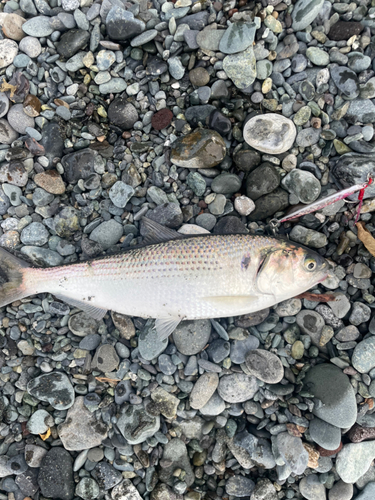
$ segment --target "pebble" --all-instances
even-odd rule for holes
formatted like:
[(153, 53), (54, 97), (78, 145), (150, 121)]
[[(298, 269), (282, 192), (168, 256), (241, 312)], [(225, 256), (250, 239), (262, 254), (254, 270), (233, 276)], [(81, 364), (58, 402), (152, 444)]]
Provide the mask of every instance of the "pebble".
[(339, 476), (345, 483), (354, 484), (369, 468), (371, 463), (375, 456), (375, 452), (374, 441), (368, 442), (346, 444), (338, 454), (336, 461), (336, 469)]
[(286, 432), (283, 432), (277, 435), (276, 442), (277, 450), (280, 455), (282, 459), (287, 465), (290, 469), (290, 470), (296, 474), (302, 474), (306, 468), (309, 458), (308, 453), (305, 449), (303, 445), (302, 440), (298, 437), (293, 436)]
[(16, 42), (12, 40), (8, 39), (0, 40), (0, 69), (5, 68), (12, 64), (18, 52), (18, 46)]
[(279, 358), (271, 352), (260, 349), (252, 349), (246, 356), (246, 365), (250, 373), (260, 380), (269, 384), (276, 384), (281, 381), (284, 375), (284, 368)]
[(190, 394), (190, 406), (195, 409), (199, 409), (203, 408), (210, 399), (216, 390), (218, 386), (219, 382), (219, 376), (215, 373), (204, 373), (196, 382), (192, 391)]
[(316, 417), (310, 422), (309, 431), (310, 435), (314, 442), (323, 448), (327, 450), (335, 450), (339, 447), (341, 440), (341, 433), (339, 428), (324, 421)]
[(374, 357), (375, 345), (375, 338), (371, 337), (358, 343), (355, 348), (353, 353), (352, 362), (354, 368), (360, 373), (367, 373), (375, 367)]
[(42, 495), (48, 498), (59, 498), (62, 500), (70, 500), (74, 497), (73, 464), (72, 459), (68, 451), (61, 447), (52, 447), (44, 458), (39, 471), (38, 478), (38, 482)]
[(296, 169), (294, 169), (285, 176), (282, 180), (282, 184), (290, 193), (295, 195), (301, 203), (309, 204), (315, 201), (319, 196), (321, 192), (321, 187), (320, 183), (316, 177), (311, 173), (307, 171)]
[(243, 135), (246, 142), (255, 149), (270, 154), (279, 154), (284, 152), (291, 148), (296, 137), (296, 128), (292, 121), (279, 114), (271, 113), (264, 115), (257, 115), (246, 122), (243, 131)]
[(219, 379), (218, 393), (223, 400), (229, 403), (240, 403), (253, 398), (258, 389), (258, 384), (255, 377), (240, 373), (236, 373), (231, 375), (225, 375)]
[[(352, 426), (356, 420), (357, 416), (357, 412), (355, 398), (355, 394), (348, 378), (338, 367), (329, 364), (323, 363), (312, 368), (308, 371), (304, 379), (304, 385), (307, 389), (312, 394), (324, 404), (319, 407), (314, 407), (313, 411), (314, 415), (331, 425), (342, 428), (347, 428)], [(329, 378), (330, 384), (325, 383)]]
[(249, 478), (237, 475), (237, 476), (230, 477), (226, 483), (225, 487), (227, 494), (232, 496), (239, 497), (248, 497), (253, 491), (255, 487), (255, 483)]
[(303, 478), (300, 482), (299, 485), (300, 492), (305, 499), (312, 500), (326, 500), (326, 490), (325, 486), (321, 483), (316, 475), (311, 475)]
[(171, 162), (177, 166), (191, 168), (211, 168), (219, 164), (224, 158), (226, 150), (225, 143), (221, 136), (217, 132), (203, 129), (200, 129), (177, 140), (173, 144), (171, 155)]
[(74, 402), (74, 391), (69, 379), (65, 374), (56, 371), (51, 373), (43, 374), (31, 380), (27, 385), (27, 390), (30, 395), (42, 401), (48, 402), (53, 408), (60, 410), (66, 410), (72, 406)]
[(191, 356), (201, 352), (203, 348), (207, 345), (211, 332), (211, 324), (209, 320), (197, 320), (193, 321), (184, 321), (179, 324), (173, 333), (173, 341), (178, 351), (182, 354)]

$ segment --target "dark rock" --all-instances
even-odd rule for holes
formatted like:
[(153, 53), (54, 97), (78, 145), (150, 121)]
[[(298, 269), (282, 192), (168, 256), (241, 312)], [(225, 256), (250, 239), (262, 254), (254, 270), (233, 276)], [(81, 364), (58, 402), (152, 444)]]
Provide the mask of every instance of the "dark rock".
[(197, 13), (186, 16), (176, 21), (177, 25), (177, 26), (181, 24), (187, 24), (190, 28), (192, 30), (201, 30), (207, 25), (209, 13), (206, 11), (202, 11)]
[(209, 124), (208, 122), (209, 127), (223, 135), (225, 135), (229, 133), (232, 127), (230, 120), (217, 110), (215, 110), (210, 114), (209, 119)]
[[(363, 183), (367, 181), (369, 175), (374, 178), (375, 174), (375, 164), (373, 155), (368, 155), (356, 153), (348, 153), (343, 155), (342, 155), (331, 171), (336, 180), (340, 183), (343, 188), (349, 187), (353, 185)], [(373, 183), (365, 190), (364, 199), (375, 197), (375, 186)], [(347, 198), (351, 200), (358, 200), (358, 193), (357, 193)]]
[(157, 112), (152, 116), (151, 123), (154, 129), (157, 130), (161, 130), (167, 127), (171, 122), (173, 118), (173, 113), (169, 109), (165, 108)]
[(68, 31), (62, 35), (59, 42), (56, 46), (57, 52), (63, 57), (67, 59), (71, 57), (75, 54), (80, 50), (86, 46), (90, 39), (90, 32), (80, 29), (73, 29)]
[(207, 118), (210, 116), (211, 112), (215, 111), (216, 109), (214, 106), (207, 104), (206, 105), (192, 106), (187, 109), (185, 113), (185, 117), (188, 122), (192, 127), (196, 127), (198, 124), (198, 122), (205, 124)]
[(214, 234), (247, 234), (248, 232), (246, 227), (238, 217), (232, 216), (225, 216), (220, 219), (216, 225), (213, 231)]
[(42, 138), (40, 143), (44, 148), (45, 152), (44, 154), (49, 160), (49, 164), (51, 167), (52, 160), (55, 158), (61, 158), (63, 153), (64, 145), (64, 141), (58, 123), (54, 122), (47, 122), (42, 130)]
[(264, 195), (272, 192), (279, 186), (280, 182), (280, 175), (272, 164), (268, 163), (264, 163), (248, 174), (246, 182), (246, 188), (247, 196), (254, 201)]
[(57, 447), (53, 447), (44, 458), (38, 476), (38, 483), (43, 496), (49, 498), (63, 500), (71, 500), (74, 495), (73, 466), (73, 462), (69, 452), (63, 448)]
[(234, 157), (234, 161), (238, 169), (247, 173), (252, 171), (260, 164), (261, 158), (260, 153), (254, 150), (246, 149), (242, 149), (236, 153)]
[(273, 215), (277, 212), (285, 209), (289, 204), (289, 197), (287, 192), (281, 188), (277, 188), (271, 193), (265, 195), (256, 200), (255, 204), (256, 208), (248, 217), (250, 221), (262, 220)]
[(328, 36), (330, 40), (339, 41), (343, 40), (347, 40), (354, 35), (359, 35), (363, 31), (364, 27), (360, 22), (352, 21), (346, 22), (348, 21), (339, 21), (332, 25), (330, 29)]
[(89, 148), (86, 148), (69, 154), (63, 157), (61, 161), (65, 171), (64, 175), (67, 182), (70, 183), (76, 183), (80, 179), (85, 179), (89, 177), (94, 171), (94, 165), (97, 154), (96, 152)]
[(359, 94), (359, 84), (357, 74), (346, 66), (336, 66), (332, 68), (331, 67), (330, 72), (331, 76), (338, 89), (347, 97), (351, 99), (356, 98)]
[(162, 225), (166, 226), (170, 228), (178, 228), (182, 224), (183, 220), (183, 216), (180, 208), (178, 204), (172, 203), (167, 203), (158, 206), (151, 211), (147, 212), (147, 217)]
[(144, 22), (134, 17), (133, 13), (118, 6), (114, 6), (108, 13), (106, 20), (106, 24), (107, 34), (112, 41), (124, 41), (133, 38), (141, 33), (145, 30), (145, 26)]
[(112, 101), (108, 109), (108, 117), (110, 121), (115, 125), (124, 130), (128, 130), (132, 128), (134, 124), (138, 119), (138, 113), (135, 107), (124, 98), (118, 97)]
[(92, 475), (99, 485), (99, 487), (105, 490), (109, 490), (121, 482), (123, 478), (120, 471), (116, 470), (113, 466), (106, 462), (99, 462), (96, 466), (93, 472), (92, 471)]

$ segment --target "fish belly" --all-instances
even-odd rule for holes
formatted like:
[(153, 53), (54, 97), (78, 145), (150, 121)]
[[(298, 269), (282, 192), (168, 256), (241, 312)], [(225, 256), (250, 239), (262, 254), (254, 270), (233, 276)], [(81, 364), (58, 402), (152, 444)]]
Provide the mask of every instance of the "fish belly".
[(246, 235), (228, 235), (224, 236), (195, 238), (167, 242), (131, 251), (121, 255), (84, 263), (43, 270), (34, 270), (38, 275), (34, 280), (37, 285), (34, 293), (47, 292), (63, 297), (74, 299), (90, 305), (133, 316), (156, 318), (177, 317), (183, 319), (195, 319), (233, 316), (253, 312), (274, 304), (276, 300), (273, 294), (259, 294), (256, 285), (256, 274), (260, 260), (260, 251), (266, 243), (275, 247), (275, 241), (271, 238), (251, 238)]

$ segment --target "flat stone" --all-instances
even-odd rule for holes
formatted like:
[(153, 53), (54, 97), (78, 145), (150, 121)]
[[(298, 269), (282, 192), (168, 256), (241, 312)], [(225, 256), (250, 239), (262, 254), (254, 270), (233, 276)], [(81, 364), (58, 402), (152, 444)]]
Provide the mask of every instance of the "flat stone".
[(26, 36), (20, 41), (19, 45), (19, 49), (31, 58), (35, 58), (39, 56), (41, 52), (42, 48), (40, 43), (38, 39), (35, 37), (30, 36)]
[(148, 438), (154, 435), (160, 429), (160, 418), (158, 415), (154, 416), (150, 414), (144, 409), (142, 405), (133, 405), (124, 409), (117, 423), (118, 428), (129, 444), (133, 445), (143, 443)]
[(64, 423), (60, 424), (58, 427), (58, 433), (63, 445), (66, 450), (74, 450), (79, 451), (92, 448), (100, 445), (107, 436), (107, 426), (96, 418), (95, 413), (90, 412), (84, 405), (84, 396), (80, 396), (75, 399), (73, 406), (69, 409)]
[(47, 498), (63, 500), (71, 500), (74, 495), (73, 464), (73, 461), (68, 451), (60, 447), (52, 447), (44, 458), (39, 471), (38, 482), (42, 495)]
[(329, 490), (328, 496), (329, 500), (351, 500), (353, 495), (353, 485), (345, 483), (341, 480), (337, 482), (336, 482), (333, 487)]
[(54, 31), (50, 24), (50, 18), (45, 16), (38, 16), (30, 19), (25, 22), (22, 26), (23, 31), (27, 35), (39, 38), (46, 37), (52, 34), (53, 30)]
[(53, 419), (50, 414), (46, 410), (41, 409), (33, 413), (27, 423), (27, 430), (32, 434), (38, 435), (39, 434), (44, 434), (48, 431), (49, 427), (53, 425), (54, 423)]
[(220, 41), (219, 48), (220, 52), (227, 54), (233, 54), (244, 51), (253, 44), (256, 31), (260, 26), (259, 18), (255, 18), (254, 22), (240, 22), (242, 21), (231, 23), (229, 26), (224, 32)]
[(120, 97), (113, 100), (108, 108), (108, 117), (111, 122), (115, 125), (124, 130), (128, 130), (132, 128), (134, 124), (138, 119), (138, 113), (136, 109), (132, 104), (127, 102), (126, 99)]
[(276, 440), (277, 449), (284, 461), (289, 467), (292, 472), (298, 475), (302, 474), (306, 469), (309, 457), (308, 453), (304, 447), (301, 438), (293, 436), (286, 432), (281, 432), (283, 433), (278, 434)]
[(353, 484), (362, 476), (366, 473), (370, 466), (372, 461), (375, 457), (375, 441), (370, 442), (352, 443), (344, 445), (341, 451), (337, 454), (336, 463), (336, 471), (340, 478), (346, 483)]
[(245, 362), (246, 356), (251, 350), (258, 348), (259, 344), (259, 340), (256, 336), (249, 335), (246, 339), (242, 340), (232, 340), (231, 345), (230, 358), (232, 362), (239, 365)]
[(47, 402), (57, 410), (65, 410), (71, 407), (74, 402), (74, 391), (68, 377), (63, 373), (55, 371), (53, 372), (41, 375), (30, 381), (27, 386), (27, 390), (31, 396), (33, 396), (39, 400)]
[(99, 486), (95, 480), (91, 478), (87, 477), (83, 477), (77, 485), (75, 490), (75, 494), (84, 500), (92, 500), (98, 497), (100, 492)]
[[(354, 391), (347, 376), (336, 366), (329, 364), (319, 364), (309, 370), (306, 375), (304, 381), (304, 388), (314, 395), (319, 400), (324, 404), (321, 406), (314, 405), (313, 414), (322, 420), (337, 427), (344, 428), (350, 427), (355, 423), (357, 416), (357, 409)], [(326, 383), (329, 379), (329, 384)]]
[(132, 186), (130, 186), (121, 181), (117, 181), (109, 190), (109, 197), (114, 205), (120, 208), (124, 208), (128, 202), (135, 192)]
[(326, 489), (324, 485), (320, 482), (318, 476), (314, 474), (305, 477), (300, 481), (299, 485), (299, 489), (302, 496), (308, 500), (326, 500)]
[(164, 446), (163, 459), (166, 463), (171, 463), (171, 465), (165, 466), (159, 470), (159, 480), (171, 486), (173, 486), (175, 479), (173, 473), (177, 468), (181, 468), (186, 474), (184, 481), (188, 487), (192, 485), (194, 481), (194, 474), (190, 464), (190, 462), (186, 446), (180, 439), (172, 439)]
[(25, 449), (25, 460), (28, 466), (32, 468), (38, 468), (40, 467), (42, 463), (44, 458), (48, 452), (48, 450), (39, 446), (31, 444), (26, 444)]
[(296, 31), (302, 31), (313, 22), (318, 15), (322, 7), (324, 0), (298, 0), (294, 7), (292, 14), (292, 28)]
[(211, 332), (211, 324), (209, 320), (203, 319), (202, 320), (182, 321), (177, 327), (173, 333), (173, 340), (176, 347), (180, 353), (188, 356), (198, 354), (207, 345)]
[(284, 210), (285, 208), (289, 206), (289, 199), (288, 194), (285, 190), (281, 188), (276, 188), (273, 192), (260, 197), (255, 203), (255, 210), (248, 216), (248, 220), (253, 221), (262, 220), (275, 214), (276, 212)]
[(116, 470), (113, 466), (108, 463), (103, 461), (97, 464), (91, 474), (97, 482), (100, 488), (106, 491), (112, 488), (118, 484), (124, 479), (120, 471)]
[(118, 365), (120, 361), (115, 349), (112, 345), (108, 344), (104, 344), (99, 347), (96, 352), (91, 365), (93, 369), (97, 369), (105, 373), (107, 372), (111, 372), (117, 369)]
[(12, 64), (18, 52), (18, 46), (16, 42), (12, 40), (8, 39), (0, 40), (0, 69), (7, 67)]
[(340, 91), (347, 97), (351, 99), (356, 98), (359, 94), (359, 84), (358, 77), (354, 71), (345, 66), (335, 66), (330, 69), (330, 74), (335, 84)]
[(226, 493), (229, 495), (237, 497), (249, 497), (252, 493), (255, 487), (255, 483), (249, 478), (240, 475), (236, 475), (231, 477), (227, 480), (225, 485)]
[(309, 229), (301, 225), (297, 224), (293, 228), (290, 234), (290, 239), (298, 243), (308, 246), (312, 248), (321, 248), (327, 245), (327, 238), (325, 234), (319, 232), (312, 229)]
[(237, 373), (230, 375), (225, 375), (219, 379), (218, 393), (223, 400), (229, 403), (241, 403), (253, 398), (258, 389), (258, 384), (256, 378), (242, 373)]
[(145, 30), (145, 23), (142, 21), (134, 17), (133, 13), (118, 6), (115, 6), (110, 9), (106, 18), (106, 24), (107, 34), (110, 40), (123, 41), (131, 39), (140, 34)]
[(28, 180), (28, 175), (26, 171), (22, 162), (14, 160), (9, 163), (3, 164), (0, 169), (0, 182), (4, 183), (8, 183), (12, 184), (16, 186), (22, 187), (26, 185)]
[(310, 172), (298, 169), (294, 169), (283, 177), (281, 184), (285, 188), (291, 193), (297, 196), (300, 202), (307, 204), (311, 203), (318, 199), (321, 191), (321, 185), (318, 179)]
[(151, 392), (151, 397), (153, 404), (147, 406), (148, 412), (154, 414), (161, 413), (165, 417), (170, 419), (176, 417), (177, 412), (177, 408), (180, 402), (180, 400), (172, 394), (169, 393), (159, 386)]
[(140, 353), (141, 357), (147, 360), (151, 360), (157, 358), (166, 348), (168, 344), (168, 339), (161, 340), (159, 336), (154, 328), (149, 328), (149, 329), (141, 333), (139, 337), (138, 346)]
[(22, 25), (27, 21), (24, 18), (16, 14), (8, 14), (5, 19), (3, 23), (2, 28), (3, 32), (6, 37), (16, 41), (20, 41), (25, 35), (22, 29)]
[(203, 407), (209, 400), (217, 389), (219, 382), (219, 378), (217, 373), (204, 373), (196, 382), (192, 391), (190, 394), (190, 406), (195, 409), (199, 409)]
[(343, 40), (347, 40), (355, 35), (359, 35), (363, 31), (364, 27), (361, 22), (353, 21), (347, 21), (339, 20), (338, 22), (333, 24), (330, 29), (328, 35), (330, 40), (339, 41)]
[(293, 145), (296, 135), (296, 128), (293, 122), (282, 115), (272, 113), (261, 115), (256, 115), (246, 122), (243, 131), (243, 135), (246, 142), (252, 147), (265, 153), (274, 154), (280, 154), (290, 149)]
[(94, 241), (100, 244), (104, 250), (110, 248), (117, 243), (123, 234), (123, 229), (122, 225), (112, 219), (103, 222), (92, 231), (90, 235), (90, 240)]
[(89, 32), (81, 29), (72, 29), (63, 34), (56, 45), (57, 52), (63, 57), (67, 59), (71, 58), (74, 55), (80, 50), (84, 48), (90, 40), (90, 36)]
[(219, 164), (224, 158), (226, 151), (225, 143), (221, 136), (216, 131), (204, 129), (199, 129), (174, 141), (170, 159), (172, 163), (178, 166), (188, 168), (210, 168)]
[(117, 484), (111, 491), (111, 496), (112, 500), (142, 500), (141, 496), (136, 488), (129, 479), (124, 479), (121, 483)]
[(250, 373), (260, 380), (269, 384), (275, 384), (281, 381), (284, 375), (284, 368), (278, 356), (271, 352), (263, 349), (254, 349), (249, 351), (246, 357), (246, 365)]
[(340, 446), (341, 438), (341, 432), (339, 428), (324, 421), (316, 417), (310, 423), (309, 429), (310, 435), (314, 442), (323, 448), (329, 450), (336, 450)]
[(236, 54), (226, 56), (223, 61), (223, 68), (228, 77), (231, 79), (236, 87), (242, 90), (247, 88), (255, 81), (256, 75), (256, 61), (253, 48), (254, 47), (250, 46), (244, 51)]
[(353, 367), (360, 373), (367, 373), (375, 367), (375, 337), (370, 337), (358, 343), (354, 350), (352, 360)]
[(203, 407), (199, 410), (202, 415), (207, 416), (215, 416), (219, 415), (224, 411), (226, 406), (224, 401), (219, 395), (216, 391)]

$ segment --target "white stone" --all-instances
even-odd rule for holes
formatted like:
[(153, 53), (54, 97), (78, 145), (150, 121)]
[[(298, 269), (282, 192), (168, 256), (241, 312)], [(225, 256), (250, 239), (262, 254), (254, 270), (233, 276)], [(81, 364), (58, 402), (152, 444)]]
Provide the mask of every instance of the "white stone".
[(296, 135), (296, 127), (292, 121), (282, 115), (274, 113), (267, 113), (269, 114), (258, 115), (251, 118), (245, 125), (243, 131), (243, 135), (246, 142), (256, 150), (271, 154), (280, 154), (289, 150), (293, 145)]
[(249, 215), (255, 208), (255, 203), (249, 198), (243, 195), (239, 197), (236, 197), (235, 200), (234, 205), (236, 210), (240, 215), (245, 216)]

